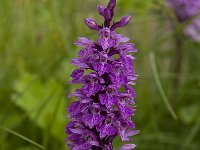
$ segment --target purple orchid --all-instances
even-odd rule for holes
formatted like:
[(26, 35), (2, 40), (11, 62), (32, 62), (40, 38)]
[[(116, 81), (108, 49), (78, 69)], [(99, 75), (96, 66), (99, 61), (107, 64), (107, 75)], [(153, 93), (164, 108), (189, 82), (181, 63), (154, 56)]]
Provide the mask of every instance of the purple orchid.
[(192, 19), (191, 23), (185, 28), (185, 31), (184, 31), (187, 36), (191, 37), (191, 39), (195, 41), (199, 41), (200, 42), (200, 8), (200, 1), (198, 0), (167, 0), (168, 4), (172, 7), (177, 17), (179, 22), (183, 22), (188, 20), (191, 19)]
[[(137, 78), (133, 65), (134, 57), (129, 53), (137, 52), (133, 43), (128, 43), (129, 38), (115, 32), (115, 28), (124, 27), (129, 23), (131, 16), (125, 16), (119, 21), (112, 24), (112, 20), (114, 15), (114, 11), (116, 4), (116, 0), (110, 0), (107, 7), (99, 6), (98, 9), (99, 14), (105, 18), (104, 25), (98, 25), (97, 22), (90, 18), (84, 20), (85, 24), (92, 30), (98, 31), (99, 36), (96, 42), (84, 37), (79, 38), (75, 43), (77, 46), (82, 47), (78, 54), (78, 58), (72, 59), (72, 64), (79, 67), (73, 71), (71, 75), (72, 79), (71, 84), (79, 84), (83, 85), (68, 97), (76, 97), (77, 101), (73, 102), (68, 108), (69, 116), (71, 120), (66, 127), (66, 132), (69, 136), (66, 140), (68, 146), (73, 150), (113, 150), (113, 146), (112, 143), (116, 136), (120, 136), (123, 141), (130, 141), (132, 136), (138, 133), (139, 131), (135, 129), (135, 125), (131, 118), (134, 114), (135, 110), (135, 104), (134, 100), (135, 96), (135, 92), (132, 86)], [(119, 150), (131, 150), (135, 148), (136, 144), (126, 144)]]

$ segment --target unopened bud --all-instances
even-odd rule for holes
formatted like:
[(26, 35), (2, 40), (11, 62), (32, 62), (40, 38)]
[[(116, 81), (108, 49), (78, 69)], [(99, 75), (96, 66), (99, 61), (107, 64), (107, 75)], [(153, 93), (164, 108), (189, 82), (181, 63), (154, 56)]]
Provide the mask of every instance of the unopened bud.
[(104, 7), (100, 5), (100, 7), (99, 5), (97, 9), (99, 13), (101, 16), (104, 16), (104, 12), (105, 8)]
[(116, 6), (116, 0), (110, 0), (108, 4), (107, 8), (111, 10), (115, 8)]
[(98, 24), (92, 19), (88, 18), (87, 18), (85, 19), (84, 20), (85, 24), (92, 30), (98, 30), (99, 28)]
[(111, 26), (111, 30), (113, 30), (118, 27), (123, 27), (127, 25), (130, 21), (132, 17), (130, 16), (126, 16), (124, 17), (118, 22), (114, 23), (112, 27)]
[(104, 11), (104, 17), (105, 19), (110, 21), (111, 19), (111, 14), (110, 10), (106, 8)]

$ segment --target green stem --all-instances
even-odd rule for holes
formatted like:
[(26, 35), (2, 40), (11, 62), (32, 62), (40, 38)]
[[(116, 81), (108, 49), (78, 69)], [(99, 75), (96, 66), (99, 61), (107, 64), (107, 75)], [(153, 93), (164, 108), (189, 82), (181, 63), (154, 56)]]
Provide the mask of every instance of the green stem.
[(166, 107), (174, 119), (177, 120), (177, 116), (170, 103), (165, 93), (159, 77), (157, 67), (156, 65), (155, 56), (154, 52), (151, 52), (150, 55), (150, 61), (154, 77), (155, 81), (161, 96), (163, 100)]
[(175, 39), (175, 44), (176, 46), (174, 58), (172, 66), (172, 69), (173, 73), (178, 75), (178, 78), (174, 78), (172, 82), (172, 85), (174, 89), (174, 93), (173, 96), (176, 96), (177, 90), (178, 89), (180, 84), (180, 80), (179, 76), (180, 76), (182, 69), (181, 71), (182, 62), (183, 52), (182, 50), (183, 42), (182, 38), (183, 40), (183, 34), (181, 33), (177, 33), (179, 34), (174, 36), (176, 36)]
[(44, 149), (44, 147), (43, 146), (28, 138), (22, 135), (21, 134), (14, 131), (8, 128), (0, 127), (1, 129), (16, 136), (34, 145), (42, 149)]

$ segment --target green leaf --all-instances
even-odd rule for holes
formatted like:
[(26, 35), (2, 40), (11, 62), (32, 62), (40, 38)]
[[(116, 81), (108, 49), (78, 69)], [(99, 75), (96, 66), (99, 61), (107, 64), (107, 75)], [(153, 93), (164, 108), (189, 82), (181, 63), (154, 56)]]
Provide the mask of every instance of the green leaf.
[[(63, 87), (59, 82), (54, 79), (42, 80), (39, 79), (35, 80), (33, 75), (26, 72), (23, 72), (20, 78), (15, 82), (14, 87), (15, 90), (17, 94), (12, 95), (12, 99), (14, 103), (28, 113), (29, 118), (36, 124), (43, 129), (48, 129), (52, 135), (53, 135), (57, 138), (63, 141), (65, 137), (64, 131), (65, 121), (66, 121), (65, 116), (66, 112), (64, 107), (62, 107), (66, 105), (64, 103), (65, 99), (64, 96), (65, 96), (64, 92)], [(56, 106), (56, 111), (55, 109)]]

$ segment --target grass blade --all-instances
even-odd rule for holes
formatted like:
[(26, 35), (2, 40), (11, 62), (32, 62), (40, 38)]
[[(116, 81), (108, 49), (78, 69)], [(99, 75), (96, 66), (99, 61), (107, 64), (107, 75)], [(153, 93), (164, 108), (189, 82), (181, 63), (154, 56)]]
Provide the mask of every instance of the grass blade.
[(161, 83), (160, 78), (158, 74), (157, 66), (156, 65), (155, 56), (154, 52), (151, 52), (150, 55), (150, 62), (152, 69), (154, 78), (159, 91), (162, 98), (166, 107), (174, 119), (177, 120), (177, 116), (174, 111), (170, 104), (170, 103), (164, 91), (163, 87)]
[(1, 129), (16, 136), (34, 145), (42, 149), (44, 149), (44, 147), (43, 146), (28, 138), (12, 130), (8, 128), (0, 127)]

